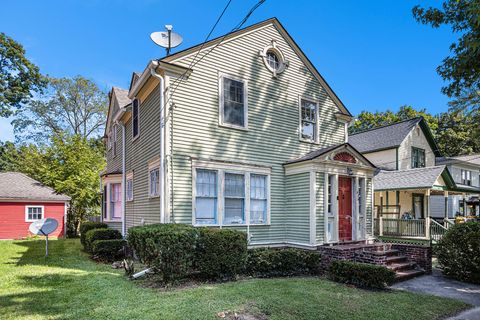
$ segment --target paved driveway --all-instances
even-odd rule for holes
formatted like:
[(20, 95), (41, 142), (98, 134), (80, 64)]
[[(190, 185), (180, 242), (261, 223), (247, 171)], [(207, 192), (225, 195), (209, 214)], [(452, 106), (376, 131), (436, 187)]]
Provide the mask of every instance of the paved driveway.
[(461, 300), (474, 306), (475, 306), (475, 309), (471, 309), (451, 319), (461, 320), (459, 319), (480, 320), (480, 285), (469, 284), (445, 278), (438, 269), (433, 269), (432, 274), (419, 277), (406, 281), (395, 284), (391, 287), (394, 289), (424, 293)]

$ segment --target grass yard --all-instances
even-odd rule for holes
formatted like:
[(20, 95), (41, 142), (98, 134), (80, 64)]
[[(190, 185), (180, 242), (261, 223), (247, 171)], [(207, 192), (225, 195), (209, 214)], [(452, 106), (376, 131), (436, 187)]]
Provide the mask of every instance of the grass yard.
[(263, 314), (260, 319), (433, 319), (457, 312), (467, 307), (464, 302), (403, 292), (373, 292), (356, 289), (317, 278), (256, 279), (166, 292), (141, 287), (125, 278), (122, 270), (114, 270), (108, 265), (95, 264), (83, 253), (78, 240), (55, 240), (50, 242), (50, 257), (44, 258), (44, 240), (28, 241), (0, 241), (0, 319), (206, 319), (218, 319), (217, 313), (228, 310), (238, 311), (247, 310), (252, 314)]

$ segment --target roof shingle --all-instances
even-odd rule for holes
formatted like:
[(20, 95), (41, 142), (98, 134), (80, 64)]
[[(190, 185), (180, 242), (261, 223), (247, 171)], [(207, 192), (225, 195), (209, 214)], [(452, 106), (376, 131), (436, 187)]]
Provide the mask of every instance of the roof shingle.
[(375, 190), (387, 190), (410, 189), (421, 189), (430, 188), (434, 185), (436, 181), (446, 168), (445, 166), (433, 166), (431, 167), (419, 168), (413, 169), (392, 171), (382, 170), (376, 174), (373, 181), (374, 183)]
[(0, 172), (0, 199), (7, 199), (16, 200), (23, 199), (49, 201), (69, 201), (71, 197), (56, 193), (52, 188), (48, 187), (20, 172)]

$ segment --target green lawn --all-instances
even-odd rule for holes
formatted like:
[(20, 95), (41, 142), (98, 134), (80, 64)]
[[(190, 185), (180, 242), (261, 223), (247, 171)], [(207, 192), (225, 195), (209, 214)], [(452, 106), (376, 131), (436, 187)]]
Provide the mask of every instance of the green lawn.
[(434, 319), (464, 309), (467, 305), (458, 301), (402, 292), (373, 292), (356, 289), (317, 278), (259, 279), (198, 287), (167, 292), (141, 287), (125, 278), (122, 271), (90, 261), (82, 251), (78, 240), (55, 240), (50, 242), (50, 257), (44, 258), (44, 241), (0, 241), (0, 319), (205, 319), (215, 319), (218, 312), (228, 310), (238, 311), (248, 309), (253, 313), (263, 313), (267, 319)]

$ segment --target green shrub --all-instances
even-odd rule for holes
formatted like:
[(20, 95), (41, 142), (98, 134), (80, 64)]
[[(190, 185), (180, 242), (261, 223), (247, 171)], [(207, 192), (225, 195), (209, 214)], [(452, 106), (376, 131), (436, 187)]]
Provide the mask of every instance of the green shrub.
[(321, 256), (319, 252), (292, 248), (282, 249), (261, 248), (257, 249), (252, 249), (248, 251), (246, 273), (253, 276), (267, 277), (278, 276), (286, 276), (312, 274), (319, 274), (321, 271), (320, 264)]
[(88, 252), (92, 253), (93, 242), (97, 240), (105, 240), (122, 239), (122, 237), (121, 233), (117, 230), (105, 228), (100, 228), (98, 229), (94, 229), (87, 231), (85, 238), (85, 250)]
[(150, 267), (154, 268), (161, 276), (164, 282), (170, 282), (187, 276), (192, 270), (195, 257), (198, 234), (198, 230), (192, 226), (181, 224), (155, 224), (153, 225), (141, 226), (130, 228), (128, 234), (127, 239), (129, 244), (141, 261)]
[(244, 271), (247, 255), (247, 235), (245, 232), (229, 229), (200, 228), (197, 249), (196, 266), (201, 274), (207, 278), (216, 279), (229, 279), (233, 278)]
[(104, 261), (113, 261), (124, 258), (124, 246), (126, 245), (126, 241), (122, 239), (109, 239), (107, 240), (97, 240), (93, 241), (92, 246), (92, 253), (94, 257)]
[(85, 240), (86, 234), (89, 230), (96, 229), (104, 228), (108, 228), (108, 225), (104, 223), (100, 222), (83, 222), (80, 226), (79, 230), (80, 234), (80, 239), (81, 243), (85, 248)]
[(464, 281), (473, 283), (480, 284), (480, 222), (470, 222), (455, 225), (451, 227), (439, 242), (436, 251), (439, 263), (442, 268), (445, 275), (460, 281)]
[(395, 278), (395, 272), (383, 266), (340, 260), (332, 262), (329, 271), (329, 277), (334, 281), (354, 285), (363, 288), (382, 289), (394, 282)]

